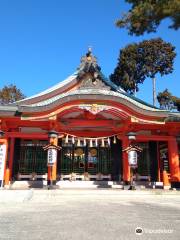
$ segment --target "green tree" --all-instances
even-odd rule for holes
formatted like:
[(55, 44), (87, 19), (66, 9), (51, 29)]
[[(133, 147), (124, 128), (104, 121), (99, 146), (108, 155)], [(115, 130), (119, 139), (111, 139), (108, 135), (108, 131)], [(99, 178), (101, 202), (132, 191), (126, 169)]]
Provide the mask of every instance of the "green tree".
[(180, 1), (178, 0), (126, 0), (126, 2), (132, 4), (132, 5), (129, 11), (124, 14), (121, 18), (122, 19), (117, 20), (116, 25), (121, 28), (127, 28), (130, 35), (141, 35), (145, 33), (155, 32), (157, 28), (163, 19), (169, 18), (172, 20), (172, 24), (169, 27), (177, 30), (180, 26)]
[(173, 95), (172, 100), (174, 102), (174, 106), (178, 109), (176, 110), (180, 112), (180, 98), (179, 98), (175, 96), (174, 97)]
[(12, 103), (14, 102), (22, 99), (26, 97), (25, 96), (21, 91), (21, 90), (16, 87), (15, 85), (11, 84), (7, 86), (4, 86), (0, 91), (0, 104), (5, 104)]
[(157, 96), (157, 99), (159, 103), (161, 109), (171, 110), (175, 108), (173, 100), (173, 96), (172, 95), (168, 90), (169, 89), (165, 89), (163, 92), (159, 92)]
[(165, 89), (163, 92), (159, 92), (157, 96), (158, 101), (161, 109), (171, 110), (175, 109), (180, 112), (180, 98), (177, 97), (172, 95), (168, 90), (169, 89)]
[(131, 44), (125, 47), (124, 49), (120, 50), (117, 67), (115, 68), (114, 73), (110, 75), (110, 78), (112, 82), (119, 86), (120, 85), (123, 89), (131, 94), (135, 94), (135, 92), (139, 90), (138, 85), (139, 84), (144, 82), (145, 78), (145, 74), (143, 70), (143, 64), (144, 64), (143, 60), (139, 54), (138, 53), (138, 44), (134, 43), (136, 44)]
[(175, 47), (170, 44), (171, 43), (164, 42), (161, 38), (157, 38), (157, 39), (146, 40), (140, 43), (139, 46), (140, 50), (139, 50), (142, 55), (144, 59), (144, 63), (146, 70), (146, 76), (152, 78), (153, 82), (153, 104), (156, 105), (156, 95), (155, 78), (158, 72), (161, 76), (171, 73), (172, 73), (173, 69), (173, 65), (174, 59), (176, 55), (175, 51)]
[(155, 39), (147, 40), (141, 42), (137, 44), (131, 44), (127, 46), (127, 47), (120, 51), (117, 67), (115, 68), (114, 73), (110, 75), (110, 79), (115, 83), (122, 86), (126, 90), (130, 92), (138, 91), (137, 85), (144, 82), (145, 78), (149, 77), (153, 79), (153, 104), (155, 105), (156, 96), (155, 83), (155, 77), (158, 73), (162, 75), (168, 74), (173, 71), (173, 63), (176, 53), (174, 52), (175, 48), (169, 43), (164, 42), (160, 37)]

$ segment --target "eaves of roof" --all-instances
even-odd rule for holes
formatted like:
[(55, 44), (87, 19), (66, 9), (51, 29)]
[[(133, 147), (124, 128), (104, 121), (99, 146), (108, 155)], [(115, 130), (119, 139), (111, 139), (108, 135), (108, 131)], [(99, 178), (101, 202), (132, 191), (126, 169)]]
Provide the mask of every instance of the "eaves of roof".
[(12, 116), (16, 115), (17, 111), (18, 111), (18, 107), (17, 106), (5, 105), (0, 105), (0, 117), (8, 116)]
[(168, 117), (168, 113), (167, 111), (156, 108), (143, 104), (143, 102), (139, 102), (125, 94), (124, 93), (116, 92), (109, 90), (101, 90), (101, 89), (97, 91), (97, 89), (80, 89), (82, 90), (77, 90), (70, 92), (64, 93), (52, 98), (45, 101), (40, 102), (36, 104), (19, 106), (19, 111), (26, 112), (37, 112), (48, 111), (58, 106), (59, 105), (69, 102), (77, 100), (84, 100), (86, 99), (91, 101), (92, 100), (103, 100), (112, 101), (128, 106), (136, 111), (140, 113), (146, 114), (150, 116)]

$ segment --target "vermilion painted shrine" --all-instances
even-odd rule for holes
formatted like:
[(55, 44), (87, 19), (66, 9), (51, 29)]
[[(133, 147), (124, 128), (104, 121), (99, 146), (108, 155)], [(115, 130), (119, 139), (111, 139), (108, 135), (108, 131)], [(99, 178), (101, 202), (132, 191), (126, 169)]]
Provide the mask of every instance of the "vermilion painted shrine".
[[(6, 144), (7, 148), (4, 179), (6, 184), (16, 181), (46, 178), (55, 182), (61, 180), (108, 180), (130, 182), (130, 168), (128, 163), (127, 152), (121, 151), (129, 146), (129, 141), (127, 135), (128, 132), (136, 132), (136, 143), (144, 150), (138, 156), (138, 166), (136, 176), (137, 181), (163, 182), (165, 186), (169, 182), (174, 186), (180, 185), (179, 153), (180, 145), (177, 138), (180, 134), (180, 113), (174, 113), (159, 109), (129, 95), (122, 89), (114, 84), (107, 78), (103, 75), (95, 57), (94, 57), (90, 51), (81, 59), (81, 64), (75, 73), (63, 81), (49, 89), (31, 97), (24, 99), (13, 104), (5, 105), (0, 105), (0, 128), (5, 134), (0, 140), (0, 144)], [(58, 131), (58, 139), (53, 143), (62, 147), (58, 153), (56, 162), (52, 168), (52, 175), (47, 164), (47, 152), (42, 148), (49, 143), (48, 132), (52, 130)]]

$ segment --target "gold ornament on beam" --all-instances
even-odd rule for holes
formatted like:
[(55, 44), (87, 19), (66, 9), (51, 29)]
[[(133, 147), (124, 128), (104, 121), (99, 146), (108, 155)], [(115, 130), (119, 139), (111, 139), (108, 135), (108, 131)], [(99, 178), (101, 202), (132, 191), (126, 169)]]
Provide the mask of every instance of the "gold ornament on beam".
[(116, 144), (117, 140), (116, 141), (116, 136), (114, 136), (113, 143)]
[(75, 143), (75, 139), (73, 135), (72, 140), (73, 145)]

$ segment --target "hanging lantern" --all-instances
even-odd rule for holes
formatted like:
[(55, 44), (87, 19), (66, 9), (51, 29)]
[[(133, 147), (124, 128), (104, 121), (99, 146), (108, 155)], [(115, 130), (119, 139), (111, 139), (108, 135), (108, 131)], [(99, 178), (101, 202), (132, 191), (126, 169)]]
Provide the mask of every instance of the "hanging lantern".
[(93, 147), (93, 143), (91, 138), (90, 141), (90, 147)]
[(65, 142), (66, 143), (68, 143), (68, 135), (66, 135)]
[(98, 139), (95, 139), (95, 144), (97, 148), (98, 146)]
[(80, 139), (78, 139), (77, 146), (80, 146)]
[(104, 137), (102, 140), (102, 147), (105, 147)]
[(113, 142), (115, 145), (117, 141), (116, 140), (116, 136), (114, 136)]
[(73, 135), (72, 140), (73, 145), (75, 143), (75, 139)]
[(110, 145), (110, 138), (108, 136), (108, 141), (107, 139), (108, 142), (109, 147)]
[(86, 146), (86, 139), (84, 139), (84, 146)]

